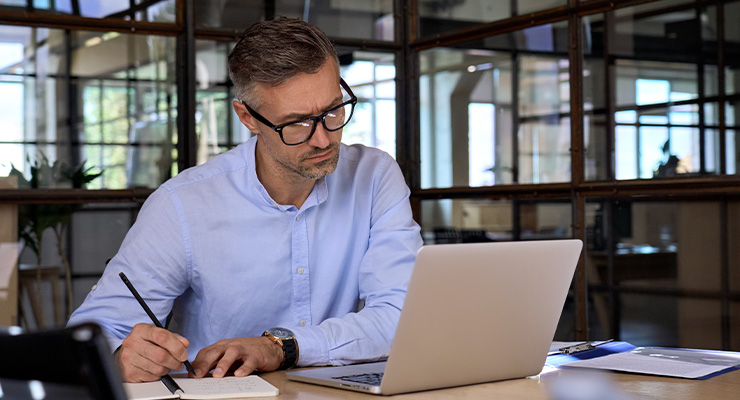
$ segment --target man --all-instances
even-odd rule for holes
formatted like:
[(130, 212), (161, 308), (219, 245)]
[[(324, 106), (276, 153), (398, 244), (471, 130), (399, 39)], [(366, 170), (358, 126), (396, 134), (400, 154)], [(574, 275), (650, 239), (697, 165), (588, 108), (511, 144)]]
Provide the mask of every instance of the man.
[[(357, 98), (340, 78), (337, 54), (326, 36), (317, 28), (298, 20), (281, 18), (256, 24), (247, 30), (228, 58), (238, 101), (232, 103), (237, 116), (256, 135), (240, 146), (167, 181), (149, 197), (118, 252), (81, 307), (71, 316), (70, 324), (94, 320), (106, 330), (125, 381), (152, 381), (182, 366), (190, 358), (198, 378), (212, 370), (213, 377), (221, 377), (231, 370), (237, 376), (295, 366), (342, 364), (382, 359), (388, 355), (416, 253), (421, 244), (418, 225), (413, 221), (408, 200), (409, 190), (394, 159), (377, 149), (340, 144), (342, 129), (351, 117)], [(155, 327), (117, 275), (124, 271), (161, 322), (173, 311), (171, 331)]]

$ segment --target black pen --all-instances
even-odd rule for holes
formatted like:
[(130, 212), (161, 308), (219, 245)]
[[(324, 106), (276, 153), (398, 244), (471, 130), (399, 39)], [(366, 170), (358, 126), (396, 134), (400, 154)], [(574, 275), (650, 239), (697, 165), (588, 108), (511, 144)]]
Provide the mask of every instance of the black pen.
[[(143, 299), (139, 294), (123, 272), (122, 271), (119, 275), (125, 284), (148, 315), (156, 326), (164, 329), (160, 322), (153, 313)], [(184, 360), (184, 365), (188, 371), (195, 376), (196, 374), (192, 366), (188, 360)]]

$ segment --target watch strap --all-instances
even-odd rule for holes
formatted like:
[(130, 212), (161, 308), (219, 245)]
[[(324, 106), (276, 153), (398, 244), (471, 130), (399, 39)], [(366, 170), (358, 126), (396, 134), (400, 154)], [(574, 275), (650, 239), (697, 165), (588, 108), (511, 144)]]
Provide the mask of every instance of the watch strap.
[(298, 358), (298, 351), (297, 344), (295, 338), (291, 338), (287, 339), (281, 339), (283, 352), (284, 352), (284, 357), (283, 361), (279, 367), (279, 370), (288, 369), (296, 365)]

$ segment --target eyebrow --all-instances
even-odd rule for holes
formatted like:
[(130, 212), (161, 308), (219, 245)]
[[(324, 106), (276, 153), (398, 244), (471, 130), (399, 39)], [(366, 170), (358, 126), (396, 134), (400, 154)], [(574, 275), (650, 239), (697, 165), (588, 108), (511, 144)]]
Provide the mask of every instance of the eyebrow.
[[(294, 113), (286, 116), (282, 119), (286, 121), (276, 125), (283, 125), (281, 124), (307, 119), (311, 117), (316, 116), (316, 114), (306, 114)], [(321, 112), (318, 115), (322, 114), (327, 111), (337, 106), (342, 103), (343, 97), (342, 93), (339, 96), (335, 98), (331, 105), (326, 108)]]

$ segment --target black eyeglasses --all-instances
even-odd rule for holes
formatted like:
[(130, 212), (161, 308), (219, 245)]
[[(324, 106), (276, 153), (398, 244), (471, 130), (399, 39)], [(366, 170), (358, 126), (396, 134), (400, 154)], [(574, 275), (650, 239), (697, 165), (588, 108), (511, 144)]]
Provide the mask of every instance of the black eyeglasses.
[(340, 78), (340, 84), (350, 96), (350, 99), (316, 117), (311, 117), (278, 125), (273, 124), (243, 101), (242, 102), (251, 115), (256, 119), (278, 133), (283, 143), (290, 146), (302, 144), (310, 139), (313, 135), (320, 120), (327, 131), (332, 132), (342, 129), (350, 120), (353, 114), (354, 108), (358, 100), (344, 80)]

